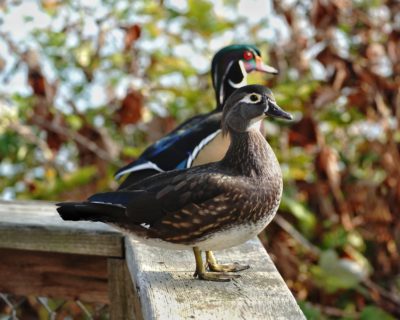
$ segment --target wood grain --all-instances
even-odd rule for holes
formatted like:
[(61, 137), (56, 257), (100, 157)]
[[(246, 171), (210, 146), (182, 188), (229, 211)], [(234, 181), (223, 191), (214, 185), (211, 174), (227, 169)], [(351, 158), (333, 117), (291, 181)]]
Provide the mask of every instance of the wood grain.
[(108, 303), (107, 258), (95, 256), (86, 256), (71, 254), (54, 253), (4, 249), (0, 249), (0, 292), (21, 295), (33, 295), (72, 299), (79, 299), (86, 302), (93, 302)]
[(96, 255), (114, 257), (121, 257), (124, 255), (123, 242), (123, 235), (118, 231), (107, 225), (101, 223), (85, 222), (67, 222), (62, 220), (56, 211), (55, 205), (49, 202), (31, 201), (18, 201), (12, 202), (0, 201), (0, 248), (18, 249), (53, 252)]
[(133, 286), (125, 260), (112, 258), (108, 260), (109, 295), (110, 305), (110, 319), (113, 320), (123, 319), (128, 320), (142, 320), (139, 300), (134, 293)]
[(305, 319), (294, 298), (258, 239), (251, 240), (240, 246), (215, 253), (220, 263), (227, 263), (235, 261), (245, 264), (250, 264), (251, 268), (240, 273), (243, 277), (228, 283), (203, 281), (192, 278), (195, 266), (193, 254), (189, 251), (171, 251), (147, 246), (127, 237), (126, 242), (126, 259), (142, 308), (143, 319), (199, 319), (203, 320), (234, 319), (274, 320), (279, 319)]

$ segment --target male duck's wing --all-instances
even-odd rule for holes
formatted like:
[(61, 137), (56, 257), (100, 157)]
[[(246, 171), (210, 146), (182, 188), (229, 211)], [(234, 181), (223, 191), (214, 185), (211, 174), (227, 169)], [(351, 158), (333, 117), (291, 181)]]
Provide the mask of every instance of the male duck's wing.
[[(204, 114), (200, 114), (192, 117), (180, 124), (170, 132), (173, 133), (175, 132), (183, 129), (184, 130), (190, 127), (198, 125), (200, 122), (207, 118), (210, 114), (211, 113), (208, 113)], [(212, 113), (216, 112), (214, 111), (210, 112)]]
[[(197, 146), (204, 144), (219, 132), (220, 128), (221, 113), (212, 112), (203, 117), (198, 117), (181, 126), (146, 149), (138, 159), (117, 171), (115, 175), (117, 179), (128, 173), (131, 175), (135, 172), (146, 170), (153, 170), (152, 175), (156, 171), (160, 172), (187, 168), (189, 163), (194, 152), (198, 152)], [(130, 180), (129, 183), (124, 183), (124, 187), (132, 182)]]

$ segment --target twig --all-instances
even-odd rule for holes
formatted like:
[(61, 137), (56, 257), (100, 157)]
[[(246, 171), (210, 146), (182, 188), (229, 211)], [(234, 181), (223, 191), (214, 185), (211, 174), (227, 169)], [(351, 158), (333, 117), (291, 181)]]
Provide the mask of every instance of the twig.
[(106, 161), (115, 165), (120, 166), (121, 164), (119, 159), (115, 159), (110, 156), (108, 152), (102, 149), (95, 143), (90, 140), (84, 136), (67, 128), (60, 126), (56, 125), (37, 115), (34, 115), (32, 118), (33, 122), (42, 127), (50, 131), (57, 133), (66, 137), (72, 139), (77, 143), (87, 149), (91, 151), (95, 154), (100, 158)]
[(321, 250), (310, 242), (299, 232), (288, 221), (278, 214), (274, 219), (275, 223), (276, 223), (297, 241), (306, 248), (312, 253), (316, 256), (320, 256)]
[(330, 316), (348, 318), (355, 319), (359, 319), (359, 313), (350, 311), (344, 311), (340, 309), (334, 307), (328, 306), (324, 306), (320, 305), (312, 304), (313, 307), (319, 310), (323, 313)]
[(376, 284), (369, 279), (368, 278), (364, 278), (362, 282), (368, 289), (377, 291), (381, 296), (389, 300), (400, 308), (400, 296), (396, 295), (397, 294), (392, 293)]
[(53, 154), (47, 143), (40, 139), (34, 133), (30, 127), (22, 124), (18, 122), (13, 122), (12, 120), (9, 124), (9, 129), (10, 129), (16, 132), (23, 137), (34, 144), (35, 144), (41, 149), (46, 162), (52, 162), (53, 158)]

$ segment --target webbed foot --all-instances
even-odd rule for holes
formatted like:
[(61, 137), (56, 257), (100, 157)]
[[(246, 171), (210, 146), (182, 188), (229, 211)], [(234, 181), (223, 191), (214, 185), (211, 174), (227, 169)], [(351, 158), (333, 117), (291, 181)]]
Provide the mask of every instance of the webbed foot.
[(228, 282), (236, 278), (240, 278), (240, 275), (230, 273), (220, 272), (211, 272), (207, 271), (205, 272), (199, 273), (198, 271), (197, 276), (197, 277), (202, 280), (214, 281), (223, 282)]
[[(224, 282), (228, 282), (232, 280), (233, 279), (238, 278), (241, 276), (239, 275), (225, 272), (221, 269), (216, 272), (210, 271), (206, 271), (205, 267), (202, 260), (201, 251), (196, 247), (194, 247), (193, 250), (195, 256), (196, 262), (196, 270), (193, 277), (197, 277), (202, 280), (215, 281)], [(239, 269), (243, 271), (243, 268)], [(210, 251), (206, 252), (209, 253)], [(233, 266), (237, 267), (236, 265)]]
[(217, 272), (237, 272), (245, 270), (250, 268), (250, 266), (248, 265), (242, 265), (238, 263), (226, 264), (218, 264), (212, 252), (213, 251), (206, 251), (206, 259), (209, 270)]

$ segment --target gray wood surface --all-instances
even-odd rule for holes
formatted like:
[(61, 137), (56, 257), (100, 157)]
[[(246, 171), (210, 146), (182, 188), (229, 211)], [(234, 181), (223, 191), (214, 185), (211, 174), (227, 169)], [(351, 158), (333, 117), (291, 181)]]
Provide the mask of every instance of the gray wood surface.
[(113, 257), (122, 257), (124, 253), (123, 250), (123, 235), (118, 231), (102, 223), (84, 222), (66, 222), (61, 219), (55, 209), (55, 205), (49, 202), (33, 201), (16, 201), (12, 202), (4, 201), (0, 201), (0, 248), (16, 249), (81, 254), (95, 255)]
[(203, 320), (250, 319), (254, 320), (301, 319), (305, 318), (291, 293), (258, 239), (251, 240), (240, 246), (227, 250), (215, 252), (216, 258), (222, 263), (237, 262), (245, 264), (250, 264), (251, 268), (240, 273), (242, 277), (229, 283), (194, 280), (193, 275), (195, 264), (193, 255), (191, 251), (171, 251), (147, 246), (132, 239), (126, 238), (126, 257), (136, 293), (139, 297), (142, 308), (143, 319), (199, 319)]

